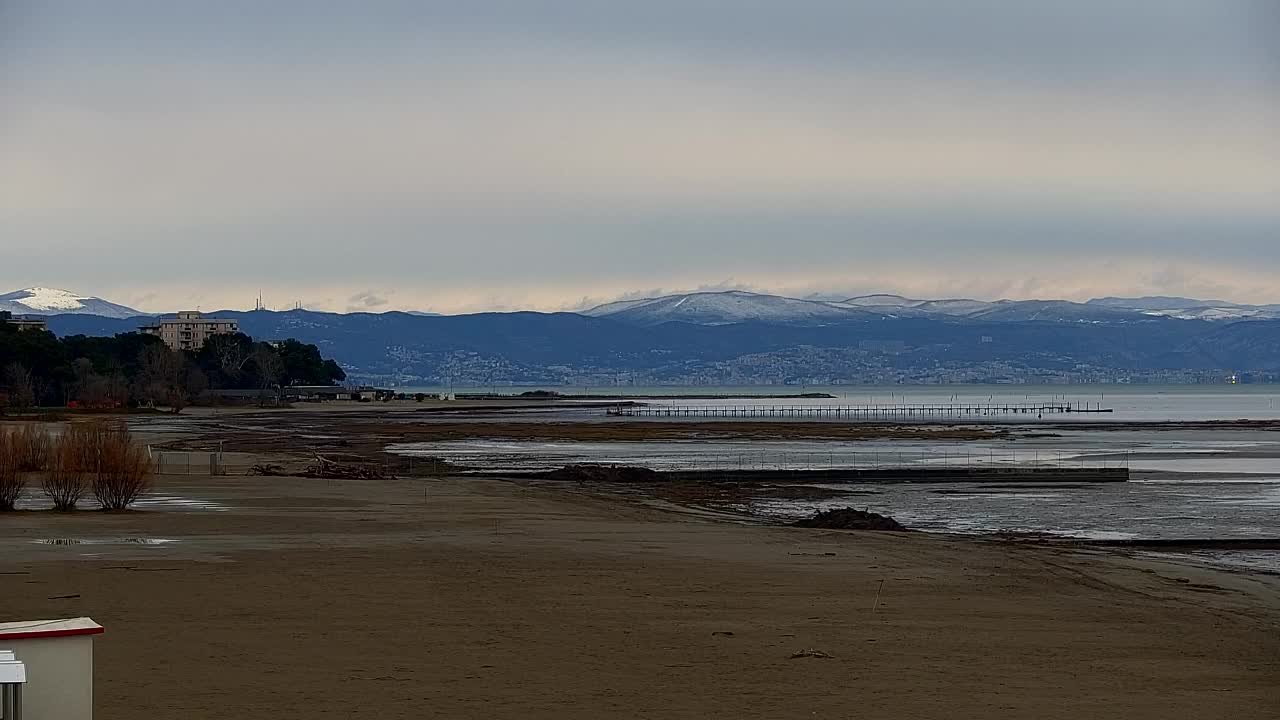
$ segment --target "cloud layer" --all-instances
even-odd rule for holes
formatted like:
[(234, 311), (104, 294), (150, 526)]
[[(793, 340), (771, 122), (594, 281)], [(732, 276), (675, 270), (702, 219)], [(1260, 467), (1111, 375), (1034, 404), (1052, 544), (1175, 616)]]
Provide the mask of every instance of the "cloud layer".
[(1270, 288), (1280, 265), (1280, 53), (1266, 32), (1275, 10), (1262, 0), (1041, 3), (988, 0), (973, 3), (697, 0), (638, 3), (559, 0), (341, 4), (289, 3), (90, 3), (7, 3), (0, 17), (0, 94), (13, 101), (0, 118), (0, 238), (11, 261), (0, 267), (0, 287), (51, 283), (163, 310), (187, 305), (250, 307), (260, 289), (271, 303), (338, 310), (566, 308), (648, 289), (730, 285), (798, 294), (884, 290), (921, 295), (1032, 296), (1201, 291), (1230, 299), (1280, 301)]

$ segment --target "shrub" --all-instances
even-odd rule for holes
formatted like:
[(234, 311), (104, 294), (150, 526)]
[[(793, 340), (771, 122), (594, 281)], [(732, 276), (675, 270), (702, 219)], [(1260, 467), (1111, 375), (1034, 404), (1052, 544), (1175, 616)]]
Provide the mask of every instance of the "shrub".
[(124, 510), (149, 489), (152, 473), (152, 464), (145, 448), (136, 443), (126, 427), (121, 423), (114, 424), (98, 423), (90, 427), (87, 433), (96, 455), (92, 480), (92, 492), (103, 508), (109, 510)]
[(26, 483), (24, 475), (19, 471), (19, 458), (13, 438), (14, 434), (0, 427), (0, 511), (13, 511), (17, 499), (24, 489)]
[(58, 511), (73, 511), (87, 490), (86, 480), (88, 473), (86, 461), (88, 454), (83, 446), (85, 434), (70, 432), (63, 435), (54, 446), (49, 459), (48, 470), (41, 483), (42, 490)]
[(67, 426), (59, 439), (59, 448), (68, 454), (67, 461), (72, 462), (87, 475), (97, 475), (101, 448), (105, 441), (105, 436), (109, 431), (111, 426), (105, 420), (85, 423), (72, 423)]
[(48, 464), (52, 445), (50, 437), (47, 431), (34, 425), (25, 425), (19, 430), (11, 434), (11, 441), (19, 472), (38, 472), (44, 469)]

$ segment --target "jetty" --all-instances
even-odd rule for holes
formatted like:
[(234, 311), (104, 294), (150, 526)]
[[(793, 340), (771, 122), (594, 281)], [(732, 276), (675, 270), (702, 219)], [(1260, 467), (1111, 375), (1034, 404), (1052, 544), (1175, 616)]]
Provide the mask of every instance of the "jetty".
[(634, 466), (575, 464), (554, 470), (538, 471), (480, 471), (467, 474), (484, 477), (525, 478), (576, 482), (639, 483), (687, 482), (773, 485), (898, 484), (937, 484), (958, 483), (981, 484), (1068, 484), (1124, 483), (1130, 480), (1129, 468), (1066, 467), (1022, 465), (998, 467), (976, 466), (910, 466), (871, 468), (773, 469), (728, 468), (722, 469), (657, 470)]
[(609, 416), (647, 418), (715, 418), (837, 420), (905, 422), (927, 420), (950, 420), (992, 418), (1043, 418), (1047, 416), (1113, 413), (1112, 409), (1093, 403), (1068, 403), (916, 404), (820, 405), (721, 405), (621, 404), (609, 407), (607, 411)]

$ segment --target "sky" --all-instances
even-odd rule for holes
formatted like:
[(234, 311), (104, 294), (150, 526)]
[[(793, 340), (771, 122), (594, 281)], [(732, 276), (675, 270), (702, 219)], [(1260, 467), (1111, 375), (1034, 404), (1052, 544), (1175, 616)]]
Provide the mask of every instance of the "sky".
[(574, 309), (614, 299), (702, 289), (747, 289), (802, 297), (894, 292), (916, 297), (1049, 298), (1171, 294), (1250, 302), (1280, 302), (1280, 6), (1276, 0), (738, 0), (196, 1), (0, 0), (0, 292), (32, 286), (61, 287), (151, 311), (250, 308), (260, 293), (267, 305), (332, 311)]

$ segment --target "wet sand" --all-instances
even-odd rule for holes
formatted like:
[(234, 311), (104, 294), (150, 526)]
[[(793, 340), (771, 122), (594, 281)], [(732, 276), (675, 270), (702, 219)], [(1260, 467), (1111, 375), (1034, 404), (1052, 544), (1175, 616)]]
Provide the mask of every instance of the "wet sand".
[[(0, 620), (90, 615), (107, 628), (96, 644), (98, 718), (846, 718), (957, 717), (989, 718), (1182, 717), (1276, 718), (1280, 711), (1280, 581), (1274, 577), (1228, 573), (1132, 558), (1117, 552), (1050, 548), (944, 536), (834, 532), (755, 526), (715, 515), (557, 486), (470, 479), (356, 481), (194, 476), (160, 478), (157, 493), (226, 507), (224, 512), (167, 510), (62, 516), (30, 512), (0, 518)], [(115, 540), (107, 544), (42, 545), (31, 541), (58, 538)], [(145, 538), (178, 540), (162, 546), (120, 542)], [(833, 657), (791, 659), (808, 648)]]

